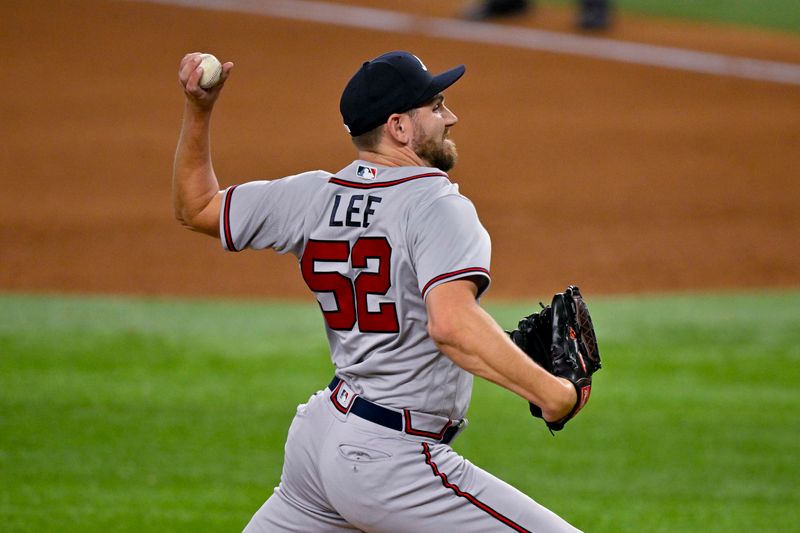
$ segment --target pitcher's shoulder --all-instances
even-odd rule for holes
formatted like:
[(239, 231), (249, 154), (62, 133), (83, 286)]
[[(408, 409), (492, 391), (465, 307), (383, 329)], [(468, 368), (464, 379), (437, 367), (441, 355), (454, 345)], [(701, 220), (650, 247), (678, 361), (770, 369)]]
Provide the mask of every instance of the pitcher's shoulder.
[(279, 180), (285, 185), (286, 190), (304, 191), (310, 193), (317, 191), (322, 190), (324, 187), (334, 175), (332, 173), (322, 170), (312, 170), (293, 175), (287, 176)]
[(416, 204), (417, 209), (425, 209), (429, 208), (435, 203), (446, 197), (451, 197), (457, 201), (465, 201), (471, 204), (472, 202), (460, 192), (459, 185), (449, 180), (449, 178), (445, 177), (441, 179), (427, 181), (420, 184), (415, 192), (419, 200)]
[(307, 171), (297, 174), (285, 177), (286, 180), (292, 180), (323, 183), (327, 181), (335, 175), (330, 172), (322, 170), (310, 170), (312, 171)]

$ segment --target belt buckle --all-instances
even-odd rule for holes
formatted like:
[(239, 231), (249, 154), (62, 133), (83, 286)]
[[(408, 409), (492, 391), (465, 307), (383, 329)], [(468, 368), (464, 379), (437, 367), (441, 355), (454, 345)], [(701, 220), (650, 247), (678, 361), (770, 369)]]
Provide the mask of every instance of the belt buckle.
[(358, 395), (341, 379), (338, 384), (331, 393), (330, 397), (331, 401), (336, 409), (343, 414), (347, 415), (352, 408)]

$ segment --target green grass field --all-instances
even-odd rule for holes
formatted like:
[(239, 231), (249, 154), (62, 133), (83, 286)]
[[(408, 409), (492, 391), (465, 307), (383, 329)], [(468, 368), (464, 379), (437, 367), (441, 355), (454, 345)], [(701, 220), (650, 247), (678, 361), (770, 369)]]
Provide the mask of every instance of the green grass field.
[[(610, 0), (620, 12), (686, 19), (743, 26), (757, 26), (798, 33), (800, 32), (800, 3), (796, 0)], [(578, 0), (544, 0), (544, 3), (567, 5), (574, 5)]]
[[(285, 433), (297, 403), (326, 384), (332, 372), (318, 310), (314, 304), (168, 301), (101, 298), (52, 298), (0, 295), (0, 522), (2, 531), (239, 531), (278, 481)], [(525, 402), (479, 379), (470, 413), (471, 426), (454, 445), (473, 462), (502, 477), (588, 532), (795, 531), (800, 520), (800, 418), (798, 414), (800, 371), (800, 292), (729, 295), (591, 299), (605, 365), (596, 377), (594, 394), (584, 413), (554, 438), (528, 413)], [(490, 305), (489, 310), (508, 328), (534, 304)]]

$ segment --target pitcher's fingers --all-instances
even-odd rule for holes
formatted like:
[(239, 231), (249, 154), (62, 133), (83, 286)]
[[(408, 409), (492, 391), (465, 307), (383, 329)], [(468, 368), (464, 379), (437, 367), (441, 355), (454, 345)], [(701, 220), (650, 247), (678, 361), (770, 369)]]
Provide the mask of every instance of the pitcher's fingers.
[(202, 76), (203, 72), (203, 68), (199, 65), (199, 61), (197, 61), (197, 65), (194, 66), (194, 69), (189, 72), (188, 75), (185, 87), (190, 93), (198, 95), (203, 94), (205, 91), (199, 86), (199, 82)]
[(188, 54), (182, 59), (179, 70), (179, 79), (184, 86), (187, 83), (190, 76), (200, 63), (200, 53), (197, 52)]

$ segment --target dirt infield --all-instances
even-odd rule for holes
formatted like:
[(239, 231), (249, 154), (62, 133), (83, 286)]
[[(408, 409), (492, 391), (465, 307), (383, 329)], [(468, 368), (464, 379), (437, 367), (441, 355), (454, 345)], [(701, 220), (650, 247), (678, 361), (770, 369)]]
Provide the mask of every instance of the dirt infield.
[[(0, 205), (0, 291), (64, 292), (255, 297), (294, 297), (306, 293), (294, 258), (265, 253), (224, 254), (219, 244), (181, 229), (172, 217), (170, 199), (171, 163), (183, 105), (176, 78), (177, 62), (186, 51), (208, 50), (237, 64), (217, 110), (213, 131), (214, 160), (222, 184), (277, 177), (308, 169), (339, 170), (354, 155), (338, 114), (338, 94), (361, 60), (395, 48), (413, 49), (435, 71), (466, 62), (468, 73), (446, 96), (461, 123), (452, 131), (462, 158), (451, 176), (474, 202), (494, 241), (492, 297), (539, 297), (576, 280), (592, 293), (800, 286), (800, 87), (683, 72), (525, 50), (271, 18), (124, 2), (34, 0), (2, 4), (5, 96), (2, 101), (2, 189)], [(624, 18), (608, 37), (800, 63), (800, 36), (655, 20)], [(535, 17), (511, 23), (570, 32), (572, 9), (540, 9)], [(403, 2), (403, 8), (427, 15), (451, 16), (464, 2)], [(381, 2), (356, 0), (348, 3), (375, 6)]]

